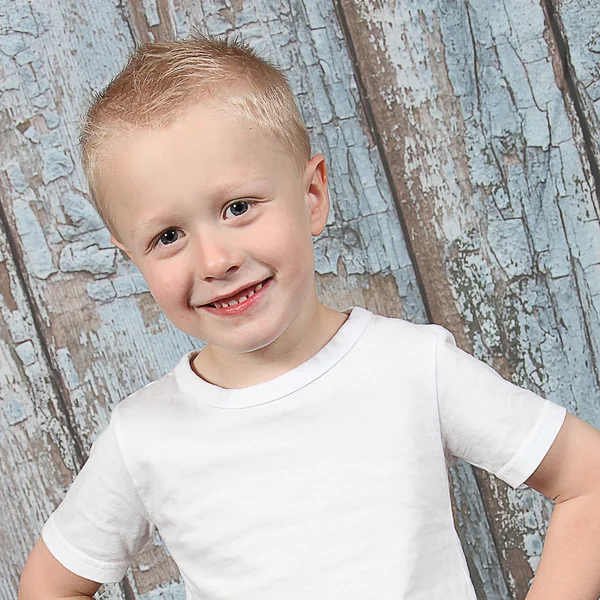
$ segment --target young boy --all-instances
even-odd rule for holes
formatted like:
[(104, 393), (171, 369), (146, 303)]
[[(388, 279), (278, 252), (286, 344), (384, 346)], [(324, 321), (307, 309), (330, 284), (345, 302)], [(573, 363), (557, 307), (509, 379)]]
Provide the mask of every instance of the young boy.
[(207, 343), (203, 350), (185, 355), (172, 372), (124, 400), (114, 411), (109, 427), (97, 438), (87, 462), (62, 503), (48, 520), (23, 572), (19, 599), (90, 598), (103, 582), (119, 581), (156, 526), (180, 569), (188, 598), (233, 600), (476, 599), (453, 522), (446, 468), (459, 457), (486, 469), (516, 488), (525, 481), (557, 502), (538, 572), (528, 599), (591, 599), (600, 596), (600, 434), (556, 405), (507, 382), (482, 363), (457, 349), (451, 335), (440, 327), (378, 316), (358, 307), (338, 312), (321, 305), (315, 292), (312, 238), (324, 230), (329, 208), (324, 156), (311, 156), (308, 136), (284, 76), (238, 43), (196, 38), (188, 41), (150, 45), (140, 49), (90, 109), (83, 136), (84, 165), (93, 197), (116, 243), (137, 264), (158, 304), (177, 328)]

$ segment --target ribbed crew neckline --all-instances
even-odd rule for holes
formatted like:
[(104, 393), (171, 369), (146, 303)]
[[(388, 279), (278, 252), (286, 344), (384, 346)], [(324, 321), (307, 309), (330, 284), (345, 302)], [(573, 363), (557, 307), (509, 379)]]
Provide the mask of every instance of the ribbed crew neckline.
[(373, 313), (361, 307), (350, 307), (340, 312), (349, 315), (347, 319), (327, 344), (314, 355), (293, 369), (271, 380), (249, 387), (233, 389), (227, 389), (205, 381), (194, 372), (190, 363), (199, 351), (195, 350), (186, 354), (175, 367), (173, 373), (183, 393), (196, 401), (200, 401), (219, 408), (248, 408), (276, 401), (310, 384), (329, 370), (345, 356), (357, 342), (373, 317)]

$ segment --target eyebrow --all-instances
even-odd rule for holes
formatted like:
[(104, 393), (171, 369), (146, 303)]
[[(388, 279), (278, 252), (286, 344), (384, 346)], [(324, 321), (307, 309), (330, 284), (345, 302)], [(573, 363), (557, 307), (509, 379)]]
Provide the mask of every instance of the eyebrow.
[(212, 198), (224, 195), (232, 195), (247, 186), (256, 185), (263, 185), (268, 184), (269, 180), (262, 177), (251, 179), (245, 179), (232, 183), (224, 183), (216, 186), (206, 197)]
[[(232, 183), (225, 183), (215, 186), (213, 190), (205, 196), (207, 201), (212, 201), (226, 195), (233, 195), (245, 196), (240, 192), (246, 187), (256, 185), (266, 186), (269, 182), (268, 178), (258, 178), (242, 180)], [(165, 214), (147, 219), (133, 226), (131, 230), (134, 235), (147, 234), (169, 226), (177, 219), (177, 215), (169, 214)]]
[(133, 234), (146, 233), (146, 234), (161, 228), (165, 227), (167, 222), (166, 215), (145, 220), (133, 226), (131, 230)]

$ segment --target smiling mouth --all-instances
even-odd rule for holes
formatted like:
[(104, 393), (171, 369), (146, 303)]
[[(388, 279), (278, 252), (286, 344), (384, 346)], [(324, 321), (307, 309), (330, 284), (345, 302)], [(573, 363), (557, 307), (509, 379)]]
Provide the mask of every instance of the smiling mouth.
[(268, 278), (257, 284), (245, 289), (234, 296), (210, 303), (206, 304), (205, 306), (216, 308), (226, 308), (243, 302), (262, 289), (262, 288), (270, 278)]

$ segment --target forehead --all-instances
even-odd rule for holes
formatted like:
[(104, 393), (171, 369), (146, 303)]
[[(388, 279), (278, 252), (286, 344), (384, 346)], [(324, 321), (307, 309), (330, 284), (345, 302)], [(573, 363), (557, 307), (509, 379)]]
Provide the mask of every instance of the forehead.
[(280, 186), (298, 177), (295, 161), (270, 132), (241, 116), (233, 116), (221, 103), (209, 102), (192, 106), (167, 126), (159, 128), (138, 128), (117, 131), (115, 136), (104, 143), (99, 154), (99, 166), (96, 177), (97, 187), (113, 223), (123, 218), (130, 220), (141, 210), (176, 208), (175, 200), (185, 202), (233, 192), (251, 182), (263, 181), (263, 185)]
[[(156, 128), (146, 127), (117, 131), (112, 139), (103, 144), (101, 163), (106, 168), (129, 167), (136, 173), (149, 175), (168, 166), (172, 159), (176, 159), (182, 170), (191, 164), (197, 167), (201, 157), (205, 162), (215, 160), (236, 159), (241, 166), (248, 165), (260, 166), (264, 161), (260, 159), (265, 153), (270, 156), (276, 154), (278, 158), (288, 158), (273, 134), (240, 115), (233, 114), (226, 110), (225, 106), (212, 102), (194, 105), (165, 126)], [(260, 153), (247, 151), (249, 147), (259, 149)]]

